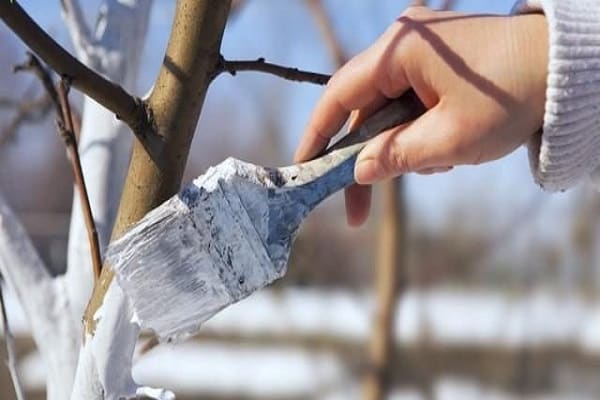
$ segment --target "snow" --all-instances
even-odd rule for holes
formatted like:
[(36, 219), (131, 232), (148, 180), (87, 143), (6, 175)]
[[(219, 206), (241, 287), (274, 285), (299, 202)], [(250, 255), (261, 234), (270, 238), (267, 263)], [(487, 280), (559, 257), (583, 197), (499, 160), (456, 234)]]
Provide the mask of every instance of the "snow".
[[(542, 290), (518, 297), (486, 291), (468, 291), (445, 288), (427, 292), (409, 291), (400, 299), (396, 324), (396, 340), (401, 343), (417, 342), (426, 332), (435, 342), (453, 345), (467, 344), (490, 345), (500, 345), (509, 347), (547, 345), (574, 344), (589, 352), (600, 352), (600, 303), (592, 303), (575, 296), (566, 296)], [(216, 333), (326, 335), (360, 341), (366, 340), (371, 328), (372, 302), (369, 294), (358, 294), (345, 291), (329, 291), (288, 289), (284, 291), (262, 291), (237, 304), (231, 306), (206, 323), (203, 330)]]
[[(470, 291), (448, 288), (439, 288), (428, 292), (409, 291), (400, 299), (397, 322), (397, 341), (404, 344), (414, 343), (426, 333), (429, 340), (448, 345), (468, 344), (512, 347), (531, 346), (575, 345), (585, 352), (600, 353), (600, 304), (572, 295), (566, 295), (540, 290), (518, 296), (496, 292)], [(140, 358), (133, 368), (133, 375), (136, 381), (173, 389), (177, 393), (216, 393), (233, 396), (243, 393), (260, 398), (268, 396), (314, 398), (329, 400), (357, 398), (360, 388), (348, 366), (333, 353), (281, 346), (232, 344), (194, 341), (173, 346), (163, 345)], [(330, 290), (286, 289), (261, 291), (219, 313), (202, 328), (206, 333), (232, 335), (326, 336), (364, 343), (370, 333), (372, 313), (372, 297), (367, 293)], [(435, 399), (455, 399), (512, 400), (516, 398), (480, 386), (477, 382), (448, 377), (435, 384)], [(19, 366), (26, 387), (42, 388), (45, 383), (45, 369), (41, 358), (36, 352), (23, 358)], [(13, 295), (6, 293), (10, 321), (17, 336), (27, 334), (28, 328)], [(416, 388), (400, 388), (389, 398), (397, 400), (416, 400), (421, 398)], [(545, 396), (533, 399), (549, 400), (569, 398), (562, 395), (554, 397)], [(326, 393), (315, 393), (317, 389), (327, 388)]]
[(171, 388), (177, 393), (196, 393), (200, 387), (203, 392), (232, 396), (242, 393), (260, 398), (266, 396), (278, 397), (295, 396), (311, 397), (318, 388), (327, 387), (343, 381), (346, 372), (340, 361), (332, 354), (323, 353), (313, 354), (298, 350), (289, 349), (251, 348), (236, 345), (228, 346), (206, 343), (186, 343), (175, 347), (164, 345), (154, 350), (142, 358), (135, 366), (133, 371), (135, 380)]
[[(396, 340), (401, 343), (417, 342), (426, 332), (430, 339), (443, 344), (456, 345), (472, 343), (480, 345), (500, 345), (509, 347), (574, 344), (589, 353), (600, 353), (600, 302), (591, 302), (574, 295), (564, 295), (542, 290), (519, 296), (487, 291), (469, 291), (447, 288), (427, 292), (409, 291), (400, 299), (396, 323)], [(282, 291), (268, 290), (260, 291), (220, 312), (203, 326), (204, 333), (226, 334), (259, 335), (257, 334), (306, 336), (313, 335), (324, 335), (356, 341), (365, 341), (371, 331), (372, 299), (369, 294), (337, 290), (287, 289)], [(5, 293), (11, 328), (17, 336), (29, 333), (29, 328), (22, 311), (15, 298), (9, 291)]]

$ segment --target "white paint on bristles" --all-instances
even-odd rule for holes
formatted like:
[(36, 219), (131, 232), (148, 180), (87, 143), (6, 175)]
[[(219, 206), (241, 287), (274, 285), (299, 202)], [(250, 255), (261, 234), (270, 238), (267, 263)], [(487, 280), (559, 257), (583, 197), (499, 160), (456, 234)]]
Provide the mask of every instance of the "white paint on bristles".
[[(267, 188), (251, 178), (256, 172), (256, 167), (231, 158), (209, 170), (181, 192), (145, 216), (142, 221), (112, 245), (106, 257), (116, 270), (119, 283), (132, 300), (137, 319), (142, 327), (154, 330), (161, 340), (179, 340), (196, 332), (201, 324), (224, 307), (239, 300), (283, 275), (285, 271), (271, 261), (265, 245), (268, 233), (268, 215)], [(244, 191), (244, 204), (237, 192)], [(248, 213), (262, 216), (253, 220)], [(162, 283), (157, 293), (157, 281)]]

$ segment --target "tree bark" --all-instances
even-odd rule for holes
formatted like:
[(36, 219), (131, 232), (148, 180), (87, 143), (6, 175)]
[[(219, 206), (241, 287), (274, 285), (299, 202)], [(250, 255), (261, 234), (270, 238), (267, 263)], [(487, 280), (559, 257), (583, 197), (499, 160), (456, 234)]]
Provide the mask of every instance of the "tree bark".
[(378, 241), (378, 251), (376, 281), (376, 300), (373, 329), (369, 347), (369, 361), (364, 383), (364, 395), (367, 400), (383, 400), (389, 391), (390, 356), (394, 351), (395, 318), (397, 301), (399, 293), (400, 276), (401, 272), (406, 270), (405, 262), (406, 258), (406, 220), (404, 186), (402, 178), (396, 178), (386, 181), (381, 185), (383, 206), (380, 219), (380, 229)]

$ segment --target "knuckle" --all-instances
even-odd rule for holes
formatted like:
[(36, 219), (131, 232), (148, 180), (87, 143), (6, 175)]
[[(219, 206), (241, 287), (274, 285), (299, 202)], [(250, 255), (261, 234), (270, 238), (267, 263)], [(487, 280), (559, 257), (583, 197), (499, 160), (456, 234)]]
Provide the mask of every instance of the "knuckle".
[(340, 72), (342, 72), (342, 70), (340, 69), (332, 75), (331, 76), (327, 82), (326, 86), (324, 87), (329, 90), (330, 90), (333, 88), (335, 88), (339, 81)]
[(389, 175), (396, 175), (402, 173), (411, 171), (411, 164), (410, 160), (409, 155), (406, 150), (395, 141), (394, 141), (391, 147), (390, 157), (388, 157), (388, 171), (387, 171)]
[(433, 11), (429, 7), (420, 5), (412, 5), (407, 7), (401, 15), (399, 20), (406, 19), (413, 20), (422, 18), (430, 14)]

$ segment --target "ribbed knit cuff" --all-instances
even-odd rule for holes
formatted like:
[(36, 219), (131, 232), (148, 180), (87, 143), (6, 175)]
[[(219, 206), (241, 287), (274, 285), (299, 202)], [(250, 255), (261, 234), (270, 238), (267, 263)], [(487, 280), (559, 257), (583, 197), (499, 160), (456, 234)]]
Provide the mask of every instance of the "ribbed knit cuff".
[(574, 185), (589, 175), (600, 176), (600, 102), (600, 0), (521, 0), (515, 7), (514, 12), (544, 11), (549, 25), (549, 64), (543, 133), (534, 137), (528, 145), (530, 162), (535, 181), (546, 190), (564, 190)]

